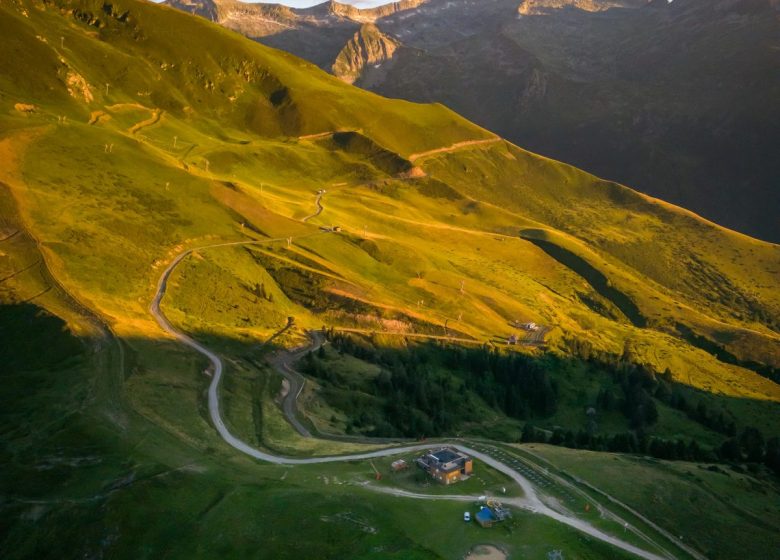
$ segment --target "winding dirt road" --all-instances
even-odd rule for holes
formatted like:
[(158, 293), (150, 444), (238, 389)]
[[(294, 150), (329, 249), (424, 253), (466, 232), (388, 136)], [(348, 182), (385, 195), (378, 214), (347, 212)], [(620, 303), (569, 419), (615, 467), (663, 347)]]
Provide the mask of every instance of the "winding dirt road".
[(310, 219), (315, 217), (321, 214), (325, 207), (322, 204), (322, 200), (324, 193), (323, 191), (319, 191), (316, 196), (315, 203), (317, 209), (314, 213), (303, 218), (301, 221), (306, 222)]
[[(220, 408), (219, 389), (224, 369), (223, 363), (218, 355), (171, 324), (161, 310), (160, 305), (165, 295), (171, 274), (182, 261), (194, 252), (229, 246), (255, 245), (286, 241), (285, 237), (273, 239), (221, 243), (183, 251), (172, 260), (159, 279), (155, 295), (150, 306), (151, 313), (162, 329), (181, 342), (206, 357), (213, 365), (213, 375), (208, 391), (208, 406), (211, 420), (220, 436), (230, 446), (247, 455), (260, 460), (281, 465), (306, 465), (371, 459), (426, 450), (430, 448), (431, 444), (425, 444), (394, 447), (364, 453), (306, 458), (292, 458), (280, 456), (253, 447), (233, 435), (224, 423)], [(486, 454), (454, 442), (449, 445), (480, 460), (487, 465), (506, 475), (520, 486), (525, 494), (525, 498), (512, 500), (520, 507), (556, 520), (586, 534), (647, 560), (664, 560), (662, 557), (612, 536), (579, 519), (555, 511), (542, 502), (532, 484), (516, 470)], [(447, 499), (440, 496), (421, 495), (411, 496), (423, 499)], [(291, 385), (290, 395), (297, 394)]]
[(293, 352), (279, 351), (273, 354), (268, 360), (269, 364), (277, 371), (282, 374), (289, 384), (289, 389), (282, 401), (282, 407), (285, 417), (299, 434), (304, 437), (312, 437), (311, 433), (299, 420), (297, 414), (297, 400), (305, 385), (306, 378), (292, 367), (293, 363), (304, 356), (307, 352), (317, 350), (324, 342), (324, 337), (317, 331), (309, 333), (312, 337), (312, 344)]

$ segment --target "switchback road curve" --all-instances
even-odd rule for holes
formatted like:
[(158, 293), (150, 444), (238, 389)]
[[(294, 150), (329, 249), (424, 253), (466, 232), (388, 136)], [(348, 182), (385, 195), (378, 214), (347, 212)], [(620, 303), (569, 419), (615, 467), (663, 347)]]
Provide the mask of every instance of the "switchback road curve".
[[(306, 465), (372, 459), (430, 449), (430, 444), (394, 447), (362, 453), (304, 458), (293, 458), (277, 455), (252, 447), (232, 434), (223, 421), (218, 393), (224, 369), (222, 359), (215, 353), (172, 325), (161, 310), (160, 305), (165, 295), (171, 274), (182, 261), (194, 252), (224, 247), (254, 245), (283, 242), (288, 238), (276, 238), (263, 240), (228, 242), (184, 250), (175, 257), (160, 276), (149, 311), (163, 330), (181, 342), (206, 357), (213, 366), (213, 375), (208, 391), (208, 407), (211, 420), (221, 438), (234, 449), (259, 460), (280, 465)], [(547, 516), (599, 540), (603, 541), (646, 560), (665, 560), (663, 557), (616, 538), (577, 518), (555, 511), (542, 502), (532, 484), (513, 468), (485, 454), (456, 442), (449, 445), (480, 460), (487, 465), (506, 475), (521, 487), (526, 496), (516, 504), (535, 513)], [(430, 499), (438, 498), (431, 495)]]

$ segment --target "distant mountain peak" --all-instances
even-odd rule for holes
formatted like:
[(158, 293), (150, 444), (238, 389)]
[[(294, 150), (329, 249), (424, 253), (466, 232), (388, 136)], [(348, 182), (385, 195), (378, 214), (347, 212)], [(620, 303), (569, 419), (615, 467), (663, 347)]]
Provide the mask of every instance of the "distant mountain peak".
[[(399, 12), (413, 9), (431, 0), (403, 0), (392, 2), (373, 8), (360, 8), (333, 0), (329, 0), (311, 7), (298, 9), (276, 3), (254, 2), (244, 2), (240, 0), (165, 0), (164, 4), (195, 14), (214, 21), (222, 22), (228, 18), (249, 20), (259, 18), (263, 24), (290, 23), (300, 19), (323, 23), (330, 18), (346, 19), (359, 23), (373, 23), (379, 19)], [(244, 21), (239, 27), (252, 25), (252, 21)]]
[(332, 67), (332, 73), (347, 83), (354, 83), (360, 76), (364, 68), (369, 65), (376, 67), (391, 59), (400, 45), (398, 41), (381, 32), (373, 23), (365, 23), (353, 36), (342, 49)]
[(164, 4), (178, 9), (187, 12), (195, 14), (210, 20), (217, 21), (219, 14), (219, 9), (216, 0), (166, 0)]
[(639, 7), (649, 3), (653, 0), (522, 0), (518, 8), (518, 15), (543, 15), (553, 11), (568, 8), (574, 8), (585, 11), (592, 12), (598, 12), (607, 10), (613, 8), (628, 8)]
[(321, 15), (332, 15), (352, 20), (363, 23), (373, 22), (380, 18), (389, 16), (398, 12), (413, 9), (428, 2), (430, 0), (401, 0), (392, 2), (373, 8), (360, 8), (347, 4), (341, 3), (335, 0), (327, 0), (327, 1), (307, 9), (297, 10), (302, 13)]

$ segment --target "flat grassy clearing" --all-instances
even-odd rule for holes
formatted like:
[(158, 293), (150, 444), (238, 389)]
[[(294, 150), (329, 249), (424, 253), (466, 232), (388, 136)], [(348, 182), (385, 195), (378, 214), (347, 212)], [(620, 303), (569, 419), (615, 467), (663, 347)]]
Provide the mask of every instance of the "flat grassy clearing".
[[(444, 485), (434, 480), (424, 471), (415, 464), (415, 460), (424, 453), (420, 452), (413, 454), (405, 454), (373, 461), (374, 466), (383, 475), (378, 484), (390, 488), (400, 488), (411, 492), (429, 495), (465, 495), (477, 497), (486, 495), (497, 497), (523, 497), (522, 489), (507, 477), (478, 460), (473, 461), (474, 474), (467, 479), (448, 485)], [(408, 469), (398, 472), (392, 472), (391, 463), (401, 458), (408, 463)], [(442, 446), (431, 443), (431, 450)]]

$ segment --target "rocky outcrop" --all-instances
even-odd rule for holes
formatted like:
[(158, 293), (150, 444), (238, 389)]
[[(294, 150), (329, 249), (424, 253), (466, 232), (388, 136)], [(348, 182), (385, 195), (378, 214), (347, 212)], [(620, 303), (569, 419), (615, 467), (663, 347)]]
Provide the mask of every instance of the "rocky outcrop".
[(599, 12), (614, 8), (638, 7), (642, 5), (650, 3), (651, 0), (523, 0), (518, 9), (518, 15), (544, 15), (552, 11), (570, 7), (589, 12)]
[[(332, 24), (334, 20), (349, 20), (359, 23), (370, 23), (382, 18), (404, 11), (413, 9), (431, 0), (401, 0), (373, 8), (363, 9), (331, 0), (310, 8), (300, 9), (290, 8), (281, 4), (245, 2), (238, 0), (164, 0), (166, 5), (221, 23), (228, 21), (241, 22), (241, 32), (245, 33), (254, 26), (260, 29), (277, 26), (292, 26), (303, 23), (319, 25)], [(255, 36), (263, 36), (256, 32)]]
[(415, 166), (409, 170), (401, 173), (397, 177), (404, 179), (413, 179), (426, 177), (427, 174), (421, 167)]
[(392, 2), (373, 8), (360, 9), (354, 6), (331, 0), (307, 10), (300, 10), (300, 12), (304, 12), (333, 15), (359, 22), (374, 22), (378, 19), (392, 15), (398, 12), (404, 11), (416, 8), (421, 5), (426, 3), (430, 0), (403, 0)]
[(285, 32), (291, 30), (297, 30), (299, 26), (298, 16), (289, 8), (281, 5), (265, 4), (254, 4), (241, 2), (233, 0), (220, 0), (220, 7), (217, 20), (221, 25), (252, 38), (260, 38)]
[(32, 104), (22, 103), (17, 103), (13, 106), (15, 110), (22, 113), (33, 113), (38, 110), (37, 106)]
[(229, 28), (251, 37), (261, 37), (291, 28), (297, 23), (298, 16), (291, 8), (277, 4), (247, 3), (236, 0), (166, 0), (165, 4), (219, 23)]
[(347, 83), (354, 83), (360, 76), (365, 67), (379, 65), (391, 59), (400, 45), (396, 40), (382, 33), (374, 24), (369, 23), (363, 25), (343, 48), (337, 57), (332, 67), (332, 73)]
[(213, 21), (218, 21), (218, 6), (216, 2), (212, 0), (166, 0), (164, 4), (186, 12), (192, 13)]
[(534, 109), (535, 104), (544, 99), (547, 93), (548, 85), (548, 76), (537, 68), (534, 68), (531, 73), (526, 85), (519, 94), (518, 103), (518, 110), (522, 113), (526, 113)]
[(82, 99), (87, 103), (93, 102), (94, 98), (92, 91), (93, 88), (90, 86), (83, 76), (73, 70), (67, 72), (66, 82), (66, 86), (69, 94), (73, 97), (78, 99)]

